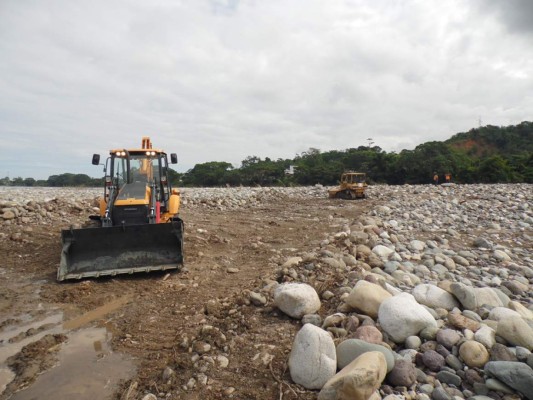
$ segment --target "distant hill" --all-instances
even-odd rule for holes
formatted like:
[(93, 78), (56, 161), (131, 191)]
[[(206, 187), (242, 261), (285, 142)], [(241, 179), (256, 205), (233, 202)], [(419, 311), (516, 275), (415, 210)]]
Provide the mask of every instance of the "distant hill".
[(524, 121), (518, 125), (504, 127), (500, 127), (489, 125), (483, 127), (471, 129), (470, 131), (456, 134), (444, 142), (455, 150), (463, 151), (470, 157), (482, 158), (497, 155), (501, 156), (505, 158), (526, 153), (533, 153), (533, 122)]
[[(426, 184), (434, 182), (435, 174), (439, 178), (435, 182), (442, 182), (445, 175), (450, 174), (454, 183), (533, 183), (533, 122), (525, 121), (515, 126), (500, 127), (489, 125), (456, 134), (446, 141), (433, 141), (422, 143), (412, 150), (403, 150), (399, 153), (383, 151), (380, 147), (351, 143), (352, 147), (342, 150), (322, 151), (313, 147), (291, 159), (264, 159), (251, 155), (244, 159), (241, 166), (236, 168), (226, 161), (212, 161), (195, 165), (192, 169), (182, 174), (169, 169), (170, 179), (173, 185), (184, 186), (253, 186), (257, 185), (268, 186), (311, 185), (319, 183), (326, 185), (336, 185), (343, 170), (366, 172), (369, 183), (406, 184)], [(50, 176), (47, 181), (28, 178), (0, 179), (0, 185), (35, 186), (103, 186), (103, 178), (93, 178), (79, 174), (66, 173)]]

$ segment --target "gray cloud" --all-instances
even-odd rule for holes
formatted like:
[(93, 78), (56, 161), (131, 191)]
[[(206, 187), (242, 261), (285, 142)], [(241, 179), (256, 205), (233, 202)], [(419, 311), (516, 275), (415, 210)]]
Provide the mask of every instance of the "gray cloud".
[(0, 114), (1, 122), (0, 175), (46, 177), (52, 174), (74, 172), (100, 175), (89, 163), (92, 152), (106, 153), (109, 148), (138, 146), (142, 135), (151, 135), (155, 145), (179, 154), (181, 172), (197, 163), (216, 160), (232, 162), (236, 167), (248, 155), (289, 159), (313, 146), (322, 150), (350, 148), (365, 144), (368, 137), (387, 151), (411, 148), (427, 140), (442, 140), (477, 125), (479, 117), (485, 124), (506, 125), (532, 119), (533, 53), (525, 30), (509, 30), (513, 13), (506, 9), (482, 7), (483, 3), (445, 2), (350, 1), (346, 2), (300, 1), (230, 1), (180, 2), (161, 0), (153, 2), (97, 1), (86, 3), (64, 1), (26, 2), (7, 0), (0, 5)]
[(510, 32), (520, 35), (524, 34), (533, 35), (533, 3), (529, 0), (511, 0), (503, 1), (477, 0), (477, 6), (480, 13), (493, 13), (496, 17), (505, 27)]

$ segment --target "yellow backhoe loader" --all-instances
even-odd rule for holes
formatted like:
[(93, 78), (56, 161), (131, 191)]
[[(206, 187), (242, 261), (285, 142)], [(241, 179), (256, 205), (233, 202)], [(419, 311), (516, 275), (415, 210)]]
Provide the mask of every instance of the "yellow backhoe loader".
[[(90, 216), (93, 226), (80, 229), (62, 230), (62, 251), (57, 277), (58, 281), (74, 279), (160, 270), (178, 269), (183, 264), (183, 222), (178, 216), (180, 204), (180, 192), (172, 188), (169, 179), (167, 154), (162, 150), (152, 148), (152, 144), (149, 137), (142, 137), (141, 149), (112, 149), (104, 167), (105, 180), (104, 195), (99, 202), (99, 215)], [(100, 165), (100, 154), (93, 154), (92, 165)], [(172, 164), (177, 163), (177, 156), (173, 152), (169, 157)]]
[(365, 192), (367, 187), (366, 178), (366, 174), (359, 172), (347, 171), (342, 174), (339, 187), (328, 190), (329, 198), (352, 199), (365, 198), (366, 194)]

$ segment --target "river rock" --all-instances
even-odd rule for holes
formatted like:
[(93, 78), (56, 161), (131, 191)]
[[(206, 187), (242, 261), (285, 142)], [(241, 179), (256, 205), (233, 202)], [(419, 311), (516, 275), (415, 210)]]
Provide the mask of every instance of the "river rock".
[(379, 307), (384, 300), (393, 296), (380, 286), (376, 284), (368, 282), (364, 280), (360, 280), (356, 284), (345, 301), (348, 304), (355, 309), (359, 310), (365, 314), (370, 316), (375, 319), (378, 315)]
[(391, 385), (396, 386), (402, 386), (409, 387), (415, 383), (417, 375), (415, 365), (410, 361), (401, 359), (396, 361), (393, 369), (389, 372), (387, 376), (387, 380)]
[(390, 255), (394, 253), (394, 250), (388, 247), (382, 245), (378, 245), (373, 248), (372, 247), (372, 252), (380, 258), (386, 261), (390, 256)]
[(444, 370), (437, 373), (436, 378), (442, 383), (444, 383), (448, 385), (453, 385), (456, 387), (460, 387), (462, 382), (462, 379), (456, 374), (446, 370)]
[(490, 349), (495, 345), (496, 341), (495, 337), (496, 333), (495, 330), (486, 325), (481, 325), (480, 329), (475, 332), (474, 337), (476, 341), (482, 344), (488, 349)]
[(478, 321), (468, 318), (461, 314), (457, 312), (452, 312), (447, 315), (447, 319), (450, 324), (455, 327), (461, 329), (467, 329), (473, 332), (475, 332), (479, 329), (481, 325)]
[(495, 343), (490, 350), (490, 361), (518, 361), (516, 355), (506, 346), (500, 343)]
[(500, 262), (509, 261), (511, 260), (511, 257), (505, 252), (501, 250), (495, 250), (493, 253), (493, 257)]
[(518, 302), (514, 301), (510, 301), (508, 305), (510, 309), (515, 311), (521, 315), (523, 319), (529, 320), (533, 320), (533, 310), (528, 309)]
[(442, 329), (437, 332), (436, 339), (438, 343), (449, 349), (451, 349), (454, 345), (458, 343), (461, 338), (461, 336), (456, 330), (450, 329)]
[(395, 343), (403, 343), (407, 337), (417, 334), (425, 328), (430, 327), (436, 327), (437, 323), (433, 316), (421, 305), (417, 303), (413, 296), (407, 293), (403, 293), (384, 300), (379, 309), (378, 316), (382, 328)]
[(335, 345), (332, 338), (326, 331), (311, 324), (305, 324), (295, 337), (292, 349), (289, 358), (289, 368), (291, 376), (294, 382), (303, 386), (308, 389), (321, 389), (329, 379), (335, 375), (337, 364)]
[(355, 339), (359, 339), (369, 343), (378, 344), (383, 343), (383, 336), (381, 332), (376, 327), (368, 325), (364, 325), (357, 328), (355, 332), (351, 336)]
[(433, 308), (443, 308), (449, 311), (460, 306), (460, 304), (453, 295), (438, 287), (430, 284), (420, 284), (414, 288), (412, 293), (415, 298), (419, 303), (427, 306)]
[(387, 372), (390, 372), (394, 366), (395, 362), (393, 352), (384, 346), (370, 343), (364, 341), (359, 339), (346, 339), (338, 345), (336, 350), (338, 367), (342, 369), (362, 354), (371, 351), (378, 351), (384, 354), (387, 365)]
[(301, 283), (284, 283), (277, 287), (274, 292), (274, 304), (282, 311), (286, 314), (294, 318), (300, 319), (306, 314), (313, 314), (320, 309), (321, 303), (318, 295), (314, 288), (307, 284)]
[(508, 317), (499, 321), (496, 332), (497, 335), (502, 337), (510, 343), (514, 345), (524, 347), (531, 351), (533, 348), (533, 328), (529, 325), (520, 317)]
[(498, 361), (490, 361), (484, 367), (485, 372), (495, 377), (510, 387), (523, 394), (528, 400), (533, 400), (533, 369), (526, 364), (520, 362)]
[(473, 243), (474, 246), (480, 248), (491, 249), (493, 245), (492, 244), (490, 241), (485, 238), (481, 237), (479, 237), (475, 239)]
[(494, 308), (490, 310), (488, 319), (492, 320), (497, 321), (510, 317), (517, 317), (521, 318), (521, 315), (517, 312), (508, 308), (504, 307), (494, 307)]
[(481, 288), (473, 288), (461, 283), (451, 283), (450, 288), (452, 293), (459, 301), (465, 309), (474, 311), (478, 308), (484, 305), (488, 305), (494, 307), (502, 307), (504, 305), (498, 294), (494, 289), (485, 287)]
[(438, 372), (445, 364), (445, 358), (440, 354), (434, 350), (427, 350), (422, 354), (421, 359), (423, 364), (431, 371)]
[(490, 355), (486, 348), (482, 344), (472, 340), (467, 340), (461, 345), (459, 349), (459, 353), (465, 364), (472, 368), (476, 367), (480, 368), (484, 366), (489, 360)]
[(318, 396), (318, 400), (368, 400), (381, 385), (387, 373), (387, 365), (384, 355), (380, 352), (373, 351), (362, 354), (345, 367), (325, 384)]

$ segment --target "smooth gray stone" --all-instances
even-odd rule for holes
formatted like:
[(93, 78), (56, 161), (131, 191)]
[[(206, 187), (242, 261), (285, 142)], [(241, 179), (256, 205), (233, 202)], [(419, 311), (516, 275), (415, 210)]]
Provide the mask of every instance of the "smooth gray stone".
[(458, 388), (459, 388), (462, 382), (462, 379), (457, 375), (447, 371), (439, 371), (436, 376), (439, 381), (446, 384), (453, 385)]
[(488, 378), (485, 383), (488, 389), (491, 390), (508, 394), (514, 394), (514, 390), (500, 381), (496, 379), (492, 378)]
[(393, 369), (395, 363), (395, 359), (392, 351), (385, 347), (380, 345), (369, 343), (359, 339), (347, 339), (339, 344), (336, 349), (338, 369), (342, 369), (343, 368), (360, 355), (366, 352), (373, 351), (378, 351), (384, 354), (387, 365), (387, 373)]
[(443, 387), (436, 387), (433, 391), (431, 395), (431, 399), (434, 400), (453, 400), (452, 396), (447, 393)]
[(464, 366), (460, 359), (456, 356), (452, 354), (451, 354), (446, 357), (446, 364), (448, 365), (456, 371), (458, 371), (462, 370)]
[(507, 361), (489, 361), (484, 368), (485, 372), (495, 377), (510, 387), (516, 390), (525, 396), (528, 400), (533, 400), (533, 369), (524, 363)]
[(474, 392), (478, 395), (486, 395), (489, 393), (489, 389), (487, 387), (484, 383), (476, 382), (473, 385)]

